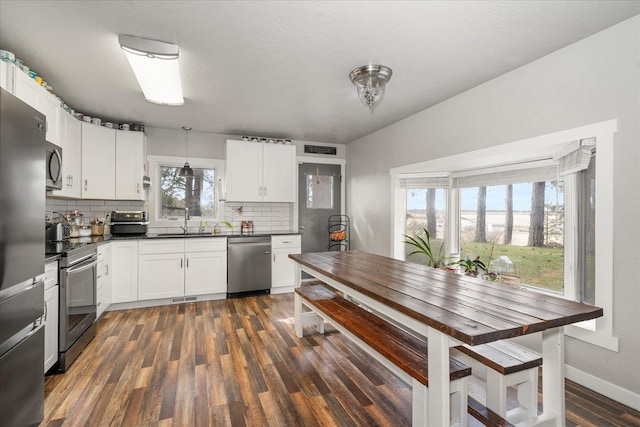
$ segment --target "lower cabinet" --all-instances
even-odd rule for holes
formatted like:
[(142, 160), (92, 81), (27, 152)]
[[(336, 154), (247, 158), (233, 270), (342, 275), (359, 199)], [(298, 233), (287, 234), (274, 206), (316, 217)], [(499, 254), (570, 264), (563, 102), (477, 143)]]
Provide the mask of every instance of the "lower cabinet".
[(58, 260), (45, 265), (45, 272), (36, 279), (40, 280), (44, 280), (44, 316), (43, 320), (44, 328), (44, 370), (45, 374), (58, 360), (58, 354), (59, 296), (58, 267)]
[(111, 267), (110, 271), (111, 277), (111, 303), (133, 302), (138, 300), (138, 240), (131, 240), (129, 241), (114, 241), (110, 243), (112, 252), (111, 257)]
[(97, 286), (96, 294), (97, 318), (100, 317), (111, 303), (112, 297), (111, 264), (112, 252), (111, 243), (98, 245), (97, 254), (98, 258), (97, 271)]
[(147, 300), (219, 293), (226, 293), (226, 238), (187, 238), (181, 239), (140, 240), (138, 300)]
[(198, 239), (190, 238), (185, 240), (185, 264), (186, 262), (184, 296), (191, 296), (204, 294), (227, 293), (227, 238), (214, 238)]
[(168, 253), (166, 254), (139, 254), (139, 273), (138, 296), (139, 300), (145, 300), (176, 297), (184, 295), (184, 253)]
[(295, 262), (288, 258), (288, 254), (296, 254), (301, 253), (301, 235), (288, 235), (278, 236), (274, 235), (272, 238), (272, 284), (271, 293), (274, 294), (293, 291), (293, 287), (298, 286), (296, 275)]

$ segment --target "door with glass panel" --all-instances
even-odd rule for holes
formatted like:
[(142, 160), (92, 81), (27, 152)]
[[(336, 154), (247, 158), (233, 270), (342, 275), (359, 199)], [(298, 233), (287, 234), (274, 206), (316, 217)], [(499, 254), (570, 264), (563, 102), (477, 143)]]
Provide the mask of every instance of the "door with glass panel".
[(341, 165), (334, 165), (307, 163), (299, 164), (299, 226), (301, 234), (302, 253), (328, 251), (328, 216), (341, 214)]

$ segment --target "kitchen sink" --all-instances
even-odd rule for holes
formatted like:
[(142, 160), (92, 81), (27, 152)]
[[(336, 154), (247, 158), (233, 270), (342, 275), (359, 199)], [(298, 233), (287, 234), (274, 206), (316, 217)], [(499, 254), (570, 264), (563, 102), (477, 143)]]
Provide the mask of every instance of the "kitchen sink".
[(186, 233), (182, 232), (184, 233), (161, 233), (157, 234), (157, 237), (191, 237), (206, 236), (210, 236), (214, 234), (211, 232), (190, 232)]

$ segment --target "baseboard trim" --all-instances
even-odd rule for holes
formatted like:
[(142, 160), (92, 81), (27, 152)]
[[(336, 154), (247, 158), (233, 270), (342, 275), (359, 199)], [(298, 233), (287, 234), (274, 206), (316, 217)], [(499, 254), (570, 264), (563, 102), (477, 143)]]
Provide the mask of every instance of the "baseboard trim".
[(568, 365), (565, 365), (565, 377), (585, 387), (595, 391), (607, 397), (634, 409), (640, 411), (640, 395), (585, 372), (577, 369)]

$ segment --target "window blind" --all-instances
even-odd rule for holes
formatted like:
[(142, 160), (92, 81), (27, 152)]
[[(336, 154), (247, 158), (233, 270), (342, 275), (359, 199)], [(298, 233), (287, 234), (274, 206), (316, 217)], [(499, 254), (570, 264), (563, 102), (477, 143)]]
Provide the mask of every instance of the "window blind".
[(449, 175), (433, 176), (423, 176), (418, 175), (414, 176), (398, 177), (399, 187), (405, 189), (439, 188), (449, 188), (450, 180)]
[(593, 151), (596, 145), (596, 138), (587, 138), (572, 143), (560, 150), (554, 157), (558, 164), (558, 173), (560, 176), (564, 176), (588, 169)]
[(524, 165), (512, 165), (515, 167), (509, 169), (486, 173), (473, 174), (454, 178), (454, 186), (462, 188), (512, 184), (532, 182), (553, 181), (558, 180), (557, 167), (554, 163), (545, 166), (531, 167)]

